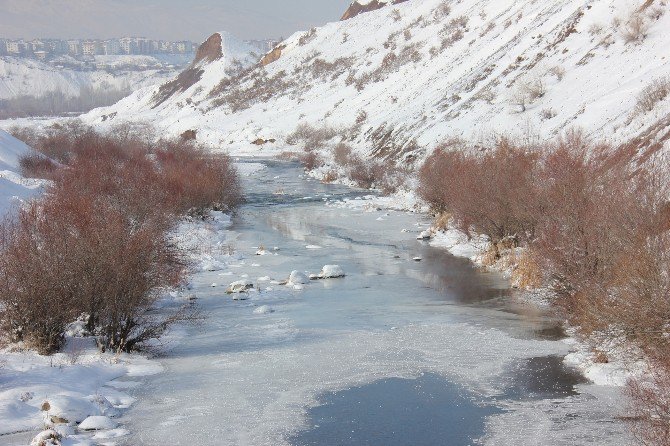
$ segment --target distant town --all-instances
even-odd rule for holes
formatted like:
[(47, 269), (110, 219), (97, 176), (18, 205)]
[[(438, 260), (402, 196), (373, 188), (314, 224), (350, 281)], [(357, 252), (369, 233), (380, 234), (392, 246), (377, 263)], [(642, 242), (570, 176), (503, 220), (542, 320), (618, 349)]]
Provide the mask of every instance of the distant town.
[[(173, 41), (157, 40), (140, 37), (123, 37), (102, 40), (98, 39), (72, 39), (68, 40), (56, 39), (35, 39), (29, 40), (0, 38), (0, 56), (9, 56), (33, 58), (39, 60), (49, 60), (55, 57), (67, 55), (77, 57), (108, 55), (159, 55), (163, 54), (178, 55), (184, 55), (193, 54), (197, 49), (199, 44), (191, 41)], [(266, 52), (272, 49), (272, 45), (277, 41), (265, 40), (249, 40), (248, 43), (258, 48), (260, 52)]]

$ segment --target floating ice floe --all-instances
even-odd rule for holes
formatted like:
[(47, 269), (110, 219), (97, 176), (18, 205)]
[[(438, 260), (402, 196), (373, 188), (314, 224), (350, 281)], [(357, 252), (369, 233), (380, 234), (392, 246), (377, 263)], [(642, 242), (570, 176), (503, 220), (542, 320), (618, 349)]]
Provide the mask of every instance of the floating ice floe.
[(422, 258), (418, 256), (414, 257), (413, 256), (413, 260), (416, 262), (421, 262), (422, 260)]

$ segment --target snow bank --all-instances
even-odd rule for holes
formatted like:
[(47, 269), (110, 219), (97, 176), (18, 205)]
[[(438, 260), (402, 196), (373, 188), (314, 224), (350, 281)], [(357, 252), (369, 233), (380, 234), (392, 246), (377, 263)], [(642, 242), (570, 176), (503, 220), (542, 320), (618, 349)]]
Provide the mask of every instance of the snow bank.
[(0, 129), (0, 217), (3, 217), (26, 201), (39, 195), (46, 182), (42, 180), (28, 179), (21, 176), (19, 161), (22, 156), (28, 155), (34, 153), (34, 150), (21, 141), (13, 137)]

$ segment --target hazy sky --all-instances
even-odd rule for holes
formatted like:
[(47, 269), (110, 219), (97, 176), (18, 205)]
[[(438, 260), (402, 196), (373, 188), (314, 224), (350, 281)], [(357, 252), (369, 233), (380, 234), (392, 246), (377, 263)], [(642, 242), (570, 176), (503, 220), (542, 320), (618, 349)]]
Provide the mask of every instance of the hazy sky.
[(214, 32), (227, 31), (244, 39), (287, 37), (294, 32), (339, 19), (351, 0), (0, 0), (0, 37), (25, 38), (43, 37), (66, 38), (86, 37), (101, 38), (130, 35), (161, 39), (202, 41)]

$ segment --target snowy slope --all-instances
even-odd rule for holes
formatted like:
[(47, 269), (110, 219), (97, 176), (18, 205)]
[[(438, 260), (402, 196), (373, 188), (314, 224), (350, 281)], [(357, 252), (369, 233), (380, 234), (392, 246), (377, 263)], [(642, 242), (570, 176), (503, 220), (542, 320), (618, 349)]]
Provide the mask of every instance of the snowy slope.
[(4, 218), (12, 209), (23, 201), (35, 196), (39, 193), (44, 183), (43, 181), (23, 178), (20, 174), (19, 159), (24, 155), (30, 154), (33, 150), (28, 146), (0, 129), (0, 219)]
[[(155, 123), (169, 134), (177, 135), (188, 129), (198, 129), (198, 139), (233, 153), (269, 153), (285, 149), (285, 138), (300, 123), (352, 128), (356, 149), (367, 154), (421, 157), (440, 140), (456, 136), (481, 141), (496, 133), (538, 134), (547, 139), (571, 127), (580, 126), (590, 135), (618, 142), (641, 136), (640, 145), (667, 140), (670, 100), (667, 96), (650, 111), (636, 112), (637, 95), (654, 80), (670, 74), (667, 51), (670, 46), (670, 7), (662, 0), (557, 0), (545, 3), (532, 0), (410, 0), (292, 36), (275, 49), (265, 65), (219, 84), (226, 70), (215, 62), (202, 67), (207, 73), (187, 90), (157, 106), (152, 100), (157, 89), (144, 90), (110, 108), (95, 110), (84, 117), (88, 122), (109, 125), (125, 120), (143, 120)], [(636, 12), (646, 25), (643, 40), (628, 42), (623, 32), (632, 14)], [(250, 143), (258, 138), (278, 140), (258, 148)]]
[[(87, 88), (100, 89), (111, 88), (118, 89), (141, 88), (168, 80), (176, 75), (176, 70), (162, 68), (163, 60), (147, 56), (96, 56), (96, 63), (110, 70), (82, 70), (71, 68), (58, 68), (51, 64), (30, 59), (10, 57), (0, 57), (0, 99), (11, 99), (21, 95), (40, 96), (53, 91), (62, 92), (68, 96), (75, 96), (79, 94), (82, 87)], [(62, 59), (69, 59), (66, 55)]]

